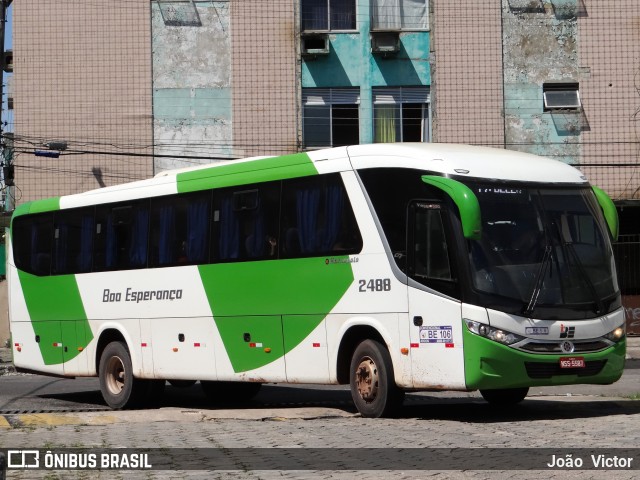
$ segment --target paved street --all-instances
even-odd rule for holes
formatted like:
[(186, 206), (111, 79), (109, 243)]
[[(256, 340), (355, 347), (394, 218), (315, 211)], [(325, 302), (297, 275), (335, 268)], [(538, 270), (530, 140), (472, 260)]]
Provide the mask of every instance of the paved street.
[[(546, 397), (524, 401), (520, 409), (510, 412), (496, 411), (480, 401), (462, 401), (441, 400), (418, 408), (406, 407), (401, 418), (370, 420), (340, 410), (295, 408), (242, 411), (236, 410), (201, 410), (161, 409), (148, 416), (147, 411), (23, 415), (20, 422), (0, 429), (3, 446), (10, 447), (58, 449), (83, 447), (100, 448), (161, 448), (167, 464), (181, 465), (181, 456), (172, 448), (244, 448), (248, 447), (291, 448), (350, 448), (354, 447), (381, 448), (476, 448), (481, 458), (485, 448), (605, 448), (609, 447), (630, 448), (640, 446), (640, 401), (587, 397)], [(182, 472), (154, 471), (114, 474), (114, 472), (60, 472), (57, 477), (46, 471), (8, 471), (8, 479), (54, 478), (135, 478), (156, 479), (189, 477), (194, 478), (223, 478), (262, 479), (285, 478), (362, 478), (362, 474), (350, 472), (248, 471), (209, 473), (188, 470)], [(501, 469), (508, 468), (513, 452), (505, 449), (505, 455), (490, 467), (498, 471), (453, 472), (413, 471), (373, 472), (373, 477), (388, 476), (395, 478), (509, 478), (516, 472)], [(522, 471), (517, 475), (524, 478), (586, 478), (576, 471)], [(637, 471), (615, 471), (608, 478), (625, 479), (637, 478)], [(607, 478), (607, 473), (591, 472), (591, 478)]]
[[(525, 448), (541, 449), (540, 464), (543, 469), (551, 451), (580, 453), (580, 448), (636, 448), (640, 446), (640, 398), (633, 396), (625, 398), (602, 397), (597, 394), (559, 394), (533, 395), (514, 410), (497, 410), (471, 394), (422, 394), (410, 395), (399, 419), (363, 419), (347, 406), (322, 407), (317, 404), (255, 408), (221, 409), (166, 407), (153, 410), (21, 414), (0, 416), (0, 448), (39, 448), (52, 450), (85, 447), (95, 449), (106, 448), (161, 449), (161, 463), (172, 469), (141, 471), (82, 471), (8, 470), (7, 479), (90, 479), (132, 478), (149, 479), (190, 478), (273, 479), (390, 478), (406, 479), (441, 478), (504, 479), (516, 476), (520, 478), (614, 478), (618, 480), (637, 478), (637, 470), (593, 471), (570, 470), (510, 470), (516, 456), (526, 454)], [(238, 469), (230, 471), (175, 470), (185, 465), (183, 448), (222, 448), (226, 457), (233, 457), (235, 448), (247, 449), (252, 447), (309, 449), (320, 448), (405, 448), (476, 449), (465, 452), (470, 458), (450, 467), (460, 470), (429, 470), (429, 457), (425, 459), (424, 470), (405, 470), (381, 471), (382, 466), (373, 458), (364, 459), (361, 468), (368, 471), (314, 470), (251, 470), (241, 461), (235, 461)], [(465, 471), (469, 463), (485, 462), (486, 469)], [(504, 456), (496, 456), (493, 449), (504, 449)], [(640, 455), (636, 454), (635, 462), (640, 462)]]

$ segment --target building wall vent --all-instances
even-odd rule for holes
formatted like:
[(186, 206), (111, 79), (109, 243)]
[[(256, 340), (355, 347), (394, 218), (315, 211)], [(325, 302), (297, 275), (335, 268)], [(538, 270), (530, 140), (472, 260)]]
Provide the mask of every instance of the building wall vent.
[(370, 33), (371, 39), (371, 51), (375, 54), (389, 55), (398, 53), (400, 49), (399, 31), (373, 31)]
[(545, 83), (543, 86), (543, 110), (546, 112), (560, 111), (571, 112), (580, 112), (582, 108), (579, 91), (579, 83)]
[(314, 57), (320, 55), (328, 55), (330, 52), (330, 44), (328, 34), (324, 33), (303, 33), (300, 38), (301, 40), (301, 54), (306, 57)]

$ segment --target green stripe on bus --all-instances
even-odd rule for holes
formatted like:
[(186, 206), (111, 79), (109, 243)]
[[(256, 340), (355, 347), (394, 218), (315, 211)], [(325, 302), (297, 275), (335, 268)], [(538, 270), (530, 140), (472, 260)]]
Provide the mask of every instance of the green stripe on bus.
[(177, 188), (179, 193), (198, 191), (207, 189), (241, 185), (277, 180), (315, 175), (318, 173), (312, 161), (306, 153), (298, 153), (296, 154), (266, 158), (253, 161), (245, 161), (191, 171), (177, 174)]
[(69, 275), (40, 277), (23, 272), (17, 271), (28, 311), (34, 330), (35, 335), (39, 337), (39, 345), (43, 360), (46, 365), (58, 364), (72, 359), (80, 353), (79, 347), (84, 349), (93, 337), (82, 301), (75, 276)]
[(16, 207), (12, 215), (12, 220), (22, 215), (38, 213), (52, 211), (56, 211), (60, 209), (60, 196), (51, 198), (26, 202)]
[(26, 202), (15, 207), (12, 218), (16, 218), (16, 217), (30, 213), (31, 203), (33, 202)]
[[(354, 277), (348, 257), (325, 257), (268, 261), (206, 265), (198, 267), (216, 324), (235, 372), (241, 372), (255, 369), (277, 360), (294, 348), (315, 329), (332, 310), (353, 282)], [(283, 328), (281, 315), (299, 315), (300, 321), (288, 320)]]

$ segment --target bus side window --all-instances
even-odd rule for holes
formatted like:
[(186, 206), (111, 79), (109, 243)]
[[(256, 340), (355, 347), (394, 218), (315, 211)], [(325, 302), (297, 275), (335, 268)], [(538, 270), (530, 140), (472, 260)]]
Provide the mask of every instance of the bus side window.
[(50, 274), (51, 264), (53, 225), (53, 217), (51, 213), (38, 215), (31, 215), (17, 218), (14, 222), (13, 227), (13, 241), (14, 257), (16, 266), (20, 269), (36, 275), (45, 276)]
[(408, 272), (410, 276), (420, 283), (452, 296), (456, 296), (457, 286), (451, 267), (450, 250), (448, 245), (441, 207), (439, 203), (417, 201), (411, 203), (409, 207), (409, 221)]
[(254, 185), (221, 189), (214, 192), (214, 203), (212, 219), (213, 224), (212, 228), (213, 232), (212, 253), (213, 261), (246, 261), (272, 259), (277, 258), (279, 206), (280, 202), (280, 181)]
[(147, 262), (148, 232), (149, 218), (148, 201), (141, 201), (129, 204), (110, 205), (98, 208), (96, 212), (96, 232), (94, 270), (111, 270), (141, 268), (146, 266)]
[(179, 195), (151, 200), (150, 255), (149, 266), (158, 267), (187, 264), (204, 263), (208, 262), (210, 192), (199, 192), (195, 194)]
[(84, 273), (91, 271), (92, 265), (94, 221), (94, 208), (86, 208), (82, 209), (61, 210), (54, 213), (54, 253), (52, 265), (52, 274), (59, 274)]
[(281, 248), (281, 256), (287, 258), (320, 256), (325, 255), (343, 255), (361, 252), (362, 240), (353, 211), (339, 174), (331, 174), (284, 181), (281, 220), (281, 237), (283, 241)]

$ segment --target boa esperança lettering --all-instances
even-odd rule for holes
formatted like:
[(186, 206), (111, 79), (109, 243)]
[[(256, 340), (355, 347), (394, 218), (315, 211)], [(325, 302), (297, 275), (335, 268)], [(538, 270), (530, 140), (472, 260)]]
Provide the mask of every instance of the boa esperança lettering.
[(129, 286), (124, 293), (107, 289), (103, 289), (102, 302), (105, 303), (121, 302), (122, 301), (139, 303), (149, 301), (178, 300), (182, 299), (183, 292), (182, 289), (150, 290), (135, 290)]

